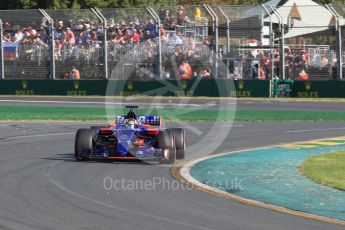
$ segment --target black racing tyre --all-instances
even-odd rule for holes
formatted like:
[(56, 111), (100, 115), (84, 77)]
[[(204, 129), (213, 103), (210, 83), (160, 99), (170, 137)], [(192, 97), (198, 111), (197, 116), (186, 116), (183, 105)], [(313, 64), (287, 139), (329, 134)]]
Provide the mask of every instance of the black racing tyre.
[(174, 134), (171, 130), (163, 130), (165, 131), (160, 131), (157, 136), (157, 144), (159, 149), (164, 149), (162, 150), (169, 149), (169, 154), (168, 159), (163, 159), (165, 158), (159, 159), (159, 163), (164, 164), (171, 164), (175, 162), (176, 158), (176, 150)]
[(176, 159), (184, 159), (185, 157), (186, 148), (185, 137), (185, 130), (181, 128), (172, 128), (174, 129), (169, 129), (172, 130), (174, 133), (175, 138), (176, 152)]
[(88, 155), (92, 153), (93, 144), (93, 134), (92, 130), (88, 129), (78, 129), (75, 140), (75, 156), (76, 160), (81, 161), (86, 160), (88, 159)]
[(95, 134), (96, 136), (98, 130), (102, 128), (108, 128), (108, 126), (91, 126), (90, 129), (92, 132), (92, 136), (95, 137)]

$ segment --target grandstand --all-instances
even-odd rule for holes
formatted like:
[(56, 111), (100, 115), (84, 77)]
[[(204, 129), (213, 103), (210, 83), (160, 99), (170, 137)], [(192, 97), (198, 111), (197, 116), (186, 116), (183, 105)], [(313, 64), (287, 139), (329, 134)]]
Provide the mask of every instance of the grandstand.
[[(81, 79), (151, 79), (178, 78), (182, 75), (177, 69), (182, 60), (188, 62), (193, 71), (192, 77), (204, 77), (205, 71), (215, 78), (254, 78), (265, 79), (278, 78), (297, 79), (300, 71), (305, 70), (311, 79), (334, 79), (342, 77), (342, 57), (344, 53), (341, 47), (342, 35), (340, 29), (343, 24), (343, 17), (329, 7), (315, 4), (310, 0), (298, 1), (288, 1), (280, 5), (277, 0), (260, 6), (244, 6), (222, 5), (215, 6), (203, 5), (174, 6), (134, 9), (95, 9), (63, 10), (59, 9), (41, 10), (8, 10), (0, 12), (1, 26), (1, 58), (2, 78), (7, 79), (70, 79), (72, 67), (76, 67), (80, 72)], [(316, 18), (311, 25), (307, 12), (323, 12), (324, 17)], [(328, 23), (315, 26), (318, 22), (324, 21), (327, 16)], [(286, 12), (283, 18), (278, 17)], [(226, 69), (218, 68), (224, 65)], [(286, 38), (281, 39), (285, 34)]]

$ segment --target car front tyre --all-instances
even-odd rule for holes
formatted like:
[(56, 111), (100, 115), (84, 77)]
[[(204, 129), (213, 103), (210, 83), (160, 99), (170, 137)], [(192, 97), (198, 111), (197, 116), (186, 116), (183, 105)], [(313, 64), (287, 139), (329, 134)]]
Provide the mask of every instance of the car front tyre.
[(93, 143), (93, 131), (89, 129), (78, 129), (75, 140), (75, 157), (77, 161), (81, 161), (89, 159), (89, 156), (92, 152), (93, 146), (92, 141)]
[(167, 150), (168, 151), (168, 155), (166, 158), (164, 157), (160, 159), (159, 158), (159, 163), (164, 164), (171, 164), (175, 162), (176, 158), (176, 150), (174, 132), (171, 130), (165, 130), (159, 132), (157, 138), (158, 144), (158, 148), (163, 150)]
[(181, 128), (175, 128), (171, 129), (174, 134), (175, 138), (176, 152), (176, 159), (184, 159), (185, 157), (186, 148), (185, 137), (185, 130)]

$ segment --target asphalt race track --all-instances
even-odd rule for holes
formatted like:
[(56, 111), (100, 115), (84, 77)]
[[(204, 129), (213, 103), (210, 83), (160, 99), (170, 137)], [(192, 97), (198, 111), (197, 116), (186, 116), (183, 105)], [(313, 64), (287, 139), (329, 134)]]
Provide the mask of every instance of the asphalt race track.
[[(184, 188), (170, 176), (169, 168), (158, 165), (135, 162), (76, 162), (73, 156), (74, 136), (77, 128), (89, 126), (93, 124), (62, 122), (56, 123), (40, 122), (1, 122), (0, 128), (0, 229), (108, 229), (122, 229), (126, 230), (137, 229), (168, 229), (228, 229), (253, 230), (328, 229), (343, 229), (343, 226), (335, 225), (288, 215), (215, 197), (203, 192)], [(225, 137), (225, 141), (217, 145), (217, 151), (251, 147), (328, 137), (345, 136), (345, 124), (340, 122), (317, 123), (313, 122), (300, 122), (290, 123), (265, 122), (259, 123), (246, 122), (234, 124), (230, 132)], [(286, 103), (290, 109), (301, 107), (313, 110), (343, 110), (345, 102), (319, 103), (301, 102), (295, 103), (283, 102), (267, 103), (263, 100), (258, 103), (243, 103), (243, 107), (255, 110), (260, 104), (279, 109), (282, 103)], [(213, 142), (215, 137), (199, 141), (202, 134), (213, 127), (213, 123), (188, 123), (200, 131), (187, 130), (187, 146), (199, 145), (200, 150), (204, 149)], [(112, 189), (104, 185), (105, 178), (110, 178), (114, 181), (137, 182), (158, 180), (162, 182), (146, 189)], [(206, 153), (193, 151), (188, 153), (188, 158), (196, 158)], [(167, 127), (181, 126), (181, 124), (168, 123)]]
[[(123, 105), (134, 104), (143, 107), (153, 106), (178, 107), (201, 107), (213, 109), (219, 109), (237, 106), (237, 109), (244, 110), (299, 110), (322, 111), (345, 111), (345, 100), (318, 101), (316, 100), (305, 101), (280, 99), (271, 100), (259, 99), (249, 99), (243, 98), (238, 100), (230, 98), (226, 99), (208, 98), (191, 98), (187, 99), (175, 98), (161, 98), (157, 99), (147, 98), (135, 98), (131, 97), (125, 98), (121, 98), (117, 97), (106, 102), (111, 106), (118, 107), (123, 107)], [(65, 106), (96, 107), (104, 107), (105, 101), (104, 97), (57, 97), (51, 96), (53, 97), (5, 96), (0, 96), (0, 105), (34, 105)]]

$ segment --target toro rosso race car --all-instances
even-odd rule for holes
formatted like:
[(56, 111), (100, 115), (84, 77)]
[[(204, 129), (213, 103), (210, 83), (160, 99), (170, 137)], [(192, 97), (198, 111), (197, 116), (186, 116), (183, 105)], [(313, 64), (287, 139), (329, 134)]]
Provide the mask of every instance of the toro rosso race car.
[(93, 159), (125, 160), (128, 159), (149, 160), (156, 161), (163, 164), (175, 163), (175, 159), (184, 159), (186, 150), (185, 137), (185, 133), (184, 129), (178, 128), (166, 129), (162, 129), (162, 120), (160, 116), (138, 116), (134, 109), (139, 108), (136, 106), (125, 106), (130, 109), (127, 115), (115, 116), (115, 123), (107, 126), (93, 126), (88, 129), (78, 129), (75, 140), (75, 158), (79, 161)]

